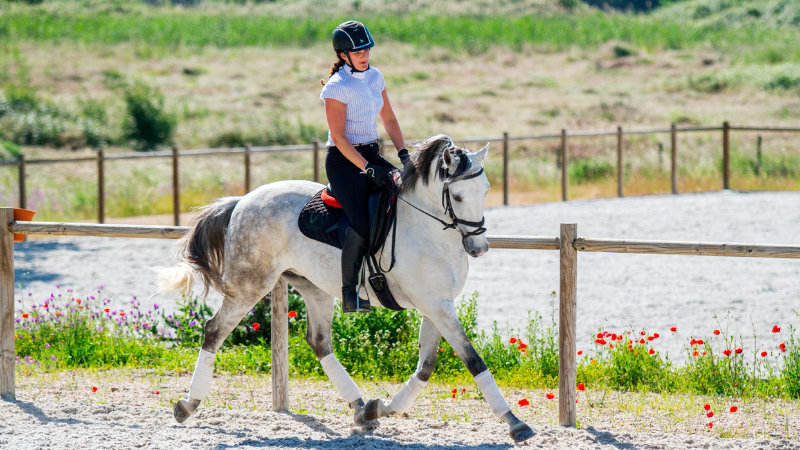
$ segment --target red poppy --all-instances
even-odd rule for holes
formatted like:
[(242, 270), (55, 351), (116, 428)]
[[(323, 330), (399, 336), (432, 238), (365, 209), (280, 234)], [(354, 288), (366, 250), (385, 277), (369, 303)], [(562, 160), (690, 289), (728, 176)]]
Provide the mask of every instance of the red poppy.
[(709, 404), (706, 404), (702, 407), (707, 411), (709, 411), (711, 407), (710, 406)]
[(456, 393), (452, 394), (451, 398), (456, 398), (456, 394), (454, 394)]
[(601, 332), (599, 332), (596, 337), (598, 338), (596, 339), (600, 339), (604, 337), (604, 334)]
[(158, 391), (153, 392), (156, 394), (154, 395), (159, 395), (160, 392)]
[(713, 334), (715, 335), (719, 335), (721, 333), (720, 330), (716, 329), (714, 331), (713, 329)]
[(644, 336), (646, 334), (645, 331), (641, 331), (640, 334), (640, 335)]
[(93, 392), (96, 392), (98, 388), (94, 386), (91, 388), (92, 393)]
[(585, 389), (585, 385), (583, 383), (579, 383), (577, 386), (577, 390), (580, 391), (584, 391)]
[(510, 344), (513, 344), (517, 342), (517, 339), (513, 337), (511, 337), (509, 341)]
[(454, 388), (451, 392), (454, 394), (458, 393), (457, 392), (457, 388)]
[(464, 389), (463, 387), (461, 392), (463, 395), (466, 391), (465, 387)]
[(766, 357), (767, 356), (767, 352), (766, 351), (762, 351), (760, 355), (763, 357)]
[(778, 347), (782, 350), (784, 350), (784, 352), (786, 347), (785, 342), (782, 343), (780, 343)]
[(773, 325), (772, 331), (773, 333), (777, 333), (781, 331), (781, 328), (776, 325), (774, 327)]
[(735, 353), (738, 354), (742, 353), (743, 349), (742, 351), (742, 348), (737, 348), (736, 350), (735, 348)]
[(120, 313), (120, 316), (124, 316), (125, 314), (124, 310), (123, 312), (122, 310)]
[(604, 339), (600, 338), (597, 339), (596, 339), (595, 343), (602, 345), (605, 345), (606, 343), (607, 342)]
[(671, 327), (670, 330), (672, 332), (676, 332), (677, 330), (677, 328), (675, 327)]
[(736, 406), (731, 406), (730, 411), (731, 413), (735, 413), (738, 409), (738, 407)]
[(708, 428), (711, 429), (713, 428), (713, 423), (711, 422), (710, 421), (707, 425)]
[(704, 356), (707, 354), (704, 350), (702, 353), (703, 357)]
[(254, 331), (258, 331), (261, 327), (261, 326), (258, 322), (254, 322), (252, 325), (252, 327)]
[(107, 313), (111, 311), (110, 310), (109, 308), (105, 308), (104, 311), (105, 312)]
[(723, 351), (723, 354), (726, 356), (730, 356), (732, 352), (730, 349), (727, 349)]
[(552, 393), (547, 393), (546, 396), (546, 398), (552, 400), (554, 398), (554, 394)]
[(518, 347), (519, 350), (523, 350), (528, 347), (527, 346), (526, 344), (520, 341), (520, 343)]
[(297, 316), (297, 312), (295, 311), (289, 311), (288, 313), (288, 317), (291, 318), (293, 318)]
[(697, 357), (699, 353), (697, 352), (699, 351), (694, 351), (693, 354), (694, 357)]
[(24, 313), (23, 312), (22, 317), (25, 318), (29, 317), (29, 314), (28, 313)]
[(653, 341), (651, 340), (656, 339), (652, 336), (648, 336), (647, 339), (647, 341)]
[(696, 345), (697, 343), (697, 342), (694, 338), (690, 341), (690, 345)]
[(654, 349), (651, 348), (648, 353), (651, 355), (655, 354), (656, 353)]
[(519, 399), (518, 404), (520, 407), (529, 405), (529, 401), (525, 398), (524, 398), (520, 400)]
[(617, 339), (617, 335), (614, 333), (612, 333), (611, 336), (611, 340), (615, 340)]
[(639, 344), (643, 344), (645, 343), (644, 339), (640, 339), (638, 342)]
[(577, 355), (580, 355), (578, 356), (582, 355), (583, 351), (582, 350), (578, 350), (577, 353)]
[(703, 345), (704, 343), (705, 342), (701, 339), (699, 340), (698, 340), (695, 342), (699, 345)]
[(710, 418), (714, 416), (714, 412), (713, 411), (709, 411), (707, 414), (707, 418), (708, 417)]
[(660, 337), (659, 333), (654, 333), (653, 336), (654, 340), (655, 339)]

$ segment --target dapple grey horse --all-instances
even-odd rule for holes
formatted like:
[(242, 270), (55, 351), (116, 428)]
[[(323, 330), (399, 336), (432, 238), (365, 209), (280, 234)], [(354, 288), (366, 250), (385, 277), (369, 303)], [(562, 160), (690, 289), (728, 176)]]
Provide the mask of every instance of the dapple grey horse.
[[(301, 293), (307, 308), (306, 339), (342, 398), (354, 411), (354, 422), (361, 427), (377, 426), (378, 418), (407, 411), (432, 375), (441, 338), (445, 338), (471, 373), (494, 414), (508, 424), (510, 436), (519, 443), (534, 435), (533, 430), (513, 414), (486, 365), (466, 336), (457, 317), (454, 300), (464, 287), (469, 267), (468, 256), (477, 257), (489, 250), (489, 244), (483, 226), (484, 201), (490, 185), (482, 167), (489, 145), (474, 153), (456, 146), (449, 137), (439, 134), (420, 144), (411, 156), (411, 162), (401, 176), (396, 227), (396, 263), (387, 276), (388, 286), (401, 307), (418, 309), (423, 316), (419, 334), (419, 360), (417, 370), (387, 405), (380, 398), (364, 403), (358, 388), (333, 353), (331, 334), (334, 300), (341, 288), (340, 249), (305, 237), (298, 228), (298, 215), (308, 200), (324, 186), (317, 183), (302, 181), (282, 181), (265, 185), (241, 197), (223, 198), (205, 208), (179, 244), (180, 263), (162, 272), (162, 285), (169, 289), (190, 290), (195, 273), (199, 273), (207, 291), (211, 285), (225, 296), (221, 307), (205, 325), (205, 333), (187, 398), (179, 400), (174, 407), (175, 420), (182, 422), (192, 415), (208, 392), (212, 376), (215, 354), (225, 339), (243, 317), (282, 277)], [(391, 257), (388, 251), (382, 254), (386, 268)], [(378, 300), (367, 284), (371, 299)], [(391, 249), (391, 234), (385, 247)]]

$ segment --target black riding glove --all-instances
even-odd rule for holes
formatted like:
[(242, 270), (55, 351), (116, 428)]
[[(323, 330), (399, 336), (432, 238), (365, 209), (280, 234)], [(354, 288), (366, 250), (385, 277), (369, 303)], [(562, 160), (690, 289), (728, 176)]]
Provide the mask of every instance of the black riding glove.
[(395, 186), (393, 172), (381, 166), (372, 163), (368, 163), (364, 170), (368, 178), (373, 181), (377, 185), (391, 190)]
[(398, 156), (400, 160), (403, 165), (404, 170), (405, 170), (410, 162), (410, 158), (408, 149), (404, 147), (405, 148), (401, 148), (398, 152)]

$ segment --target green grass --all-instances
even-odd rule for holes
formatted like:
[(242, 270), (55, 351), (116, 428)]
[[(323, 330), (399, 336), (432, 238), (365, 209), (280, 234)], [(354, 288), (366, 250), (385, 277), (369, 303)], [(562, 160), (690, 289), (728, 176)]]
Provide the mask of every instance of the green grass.
[[(709, 45), (729, 53), (733, 58), (749, 62), (768, 62), (777, 54), (784, 61), (800, 61), (800, 49), (795, 44), (800, 38), (800, 31), (793, 27), (777, 27), (745, 22), (729, 27), (636, 15), (591, 11), (574, 14), (525, 15), (512, 17), (480, 16), (373, 15), (362, 18), (385, 39), (427, 47), (433, 45), (473, 53), (483, 53), (495, 46), (503, 46), (518, 50), (531, 45), (554, 51), (575, 47), (592, 48), (606, 42), (621, 41), (643, 49), (684, 49)], [(176, 47), (306, 46), (327, 41), (332, 28), (345, 18), (324, 16), (280, 17), (256, 10), (236, 9), (209, 12), (202, 10), (163, 8), (136, 8), (135, 12), (101, 8), (94, 10), (60, 7), (56, 3), (47, 7), (13, 7), (0, 16), (0, 38), (8, 49), (18, 40), (33, 40), (110, 45), (129, 42), (145, 45), (151, 56), (165, 54)]]
[[(74, 368), (108, 368), (121, 367), (190, 370), (202, 339), (203, 324), (212, 314), (212, 309), (194, 298), (184, 299), (175, 313), (167, 314), (157, 307), (144, 311), (134, 296), (126, 308), (110, 309), (111, 300), (103, 296), (101, 287), (96, 294), (77, 297), (70, 291), (55, 291), (45, 302), (22, 308), (21, 298), (17, 303), (15, 341), (20, 370), (58, 371)], [(725, 336), (691, 344), (687, 350), (695, 353), (685, 366), (675, 366), (657, 351), (657, 340), (671, 338), (653, 333), (627, 331), (618, 333), (600, 331), (591, 350), (579, 353), (578, 382), (592, 388), (644, 392), (739, 396), (745, 398), (800, 398), (799, 360), (800, 350), (794, 330), (790, 328), (782, 351), (774, 350), (772, 360), (732, 351), (741, 344)], [(403, 382), (415, 371), (418, 357), (417, 340), (421, 318), (417, 311), (395, 312), (380, 308), (368, 315), (342, 315), (338, 307), (333, 318), (332, 340), (337, 357), (356, 379)], [(496, 326), (488, 333), (477, 329), (477, 293), (459, 303), (458, 315), (465, 332), (501, 384), (531, 388), (555, 388), (558, 383), (558, 336), (555, 321), (545, 322), (541, 316), (529, 317), (525, 330), (499, 331)], [(231, 333), (217, 357), (216, 368), (222, 373), (246, 374), (269, 373), (271, 365), (269, 342), (271, 320), (266, 303), (260, 302)], [(315, 356), (305, 341), (306, 314), (302, 300), (295, 291), (289, 291), (290, 369), (293, 376), (312, 377), (325, 376)], [(440, 345), (433, 380), (440, 383), (466, 382), (472, 377), (444, 339)]]

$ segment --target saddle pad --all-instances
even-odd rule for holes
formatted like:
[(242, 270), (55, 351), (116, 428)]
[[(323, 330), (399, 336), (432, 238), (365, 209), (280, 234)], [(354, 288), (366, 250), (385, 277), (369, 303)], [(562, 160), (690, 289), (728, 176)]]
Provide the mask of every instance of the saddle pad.
[(328, 244), (340, 249), (342, 248), (339, 236), (340, 221), (343, 215), (343, 209), (331, 206), (322, 201), (323, 188), (313, 196), (306, 204), (301, 211), (298, 218), (298, 225), (302, 233), (309, 238)]

